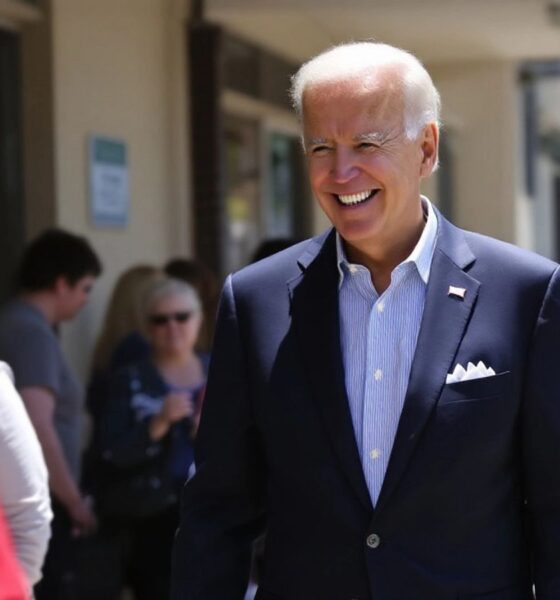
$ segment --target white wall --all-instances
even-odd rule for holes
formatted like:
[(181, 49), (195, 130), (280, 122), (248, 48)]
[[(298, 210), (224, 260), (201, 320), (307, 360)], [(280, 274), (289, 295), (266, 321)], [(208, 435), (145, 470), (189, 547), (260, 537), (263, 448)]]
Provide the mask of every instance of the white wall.
[(453, 139), (455, 155), (455, 221), (457, 225), (512, 242), (517, 242), (516, 213), (516, 198), (519, 192), (520, 144), (519, 129), (520, 115), (517, 94), (517, 72), (515, 63), (503, 62), (475, 62), (441, 66), (428, 67), (442, 96), (444, 127), (447, 127)]
[[(60, 226), (87, 236), (99, 253), (106, 269), (97, 284), (90, 304), (77, 319), (63, 328), (63, 344), (74, 366), (85, 377), (92, 345), (97, 334), (107, 298), (117, 277), (123, 269), (140, 262), (160, 264), (174, 253), (187, 252), (190, 248), (187, 157), (186, 52), (184, 20), (187, 14), (187, 3), (179, 0), (53, 0), (57, 221)], [(128, 148), (130, 185), (130, 221), (125, 229), (95, 229), (88, 220), (88, 168), (87, 139), (92, 133), (124, 139)]]

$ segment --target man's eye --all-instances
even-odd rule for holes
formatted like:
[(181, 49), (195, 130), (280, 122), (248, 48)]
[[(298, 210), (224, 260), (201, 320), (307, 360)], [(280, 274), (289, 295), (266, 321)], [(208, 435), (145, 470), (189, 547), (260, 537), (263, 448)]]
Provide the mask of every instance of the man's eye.
[(316, 146), (311, 149), (311, 154), (320, 156), (325, 154), (331, 149), (327, 146)]
[(380, 145), (369, 142), (363, 142), (358, 145), (358, 149), (363, 150), (375, 150), (379, 148), (379, 146)]

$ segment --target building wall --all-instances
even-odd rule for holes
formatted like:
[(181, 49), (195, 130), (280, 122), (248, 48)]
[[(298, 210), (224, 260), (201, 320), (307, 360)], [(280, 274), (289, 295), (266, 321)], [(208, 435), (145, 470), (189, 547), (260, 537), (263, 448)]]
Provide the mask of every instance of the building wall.
[[(74, 365), (82, 375), (86, 374), (92, 345), (98, 332), (108, 296), (118, 275), (129, 266), (142, 262), (161, 265), (172, 254), (189, 253), (191, 240), (189, 215), (187, 133), (185, 22), (188, 7), (186, 2), (175, 0), (79, 0), (52, 0), (56, 196), (58, 225), (87, 236), (100, 255), (104, 265), (104, 273), (96, 285), (90, 304), (77, 319), (63, 327), (63, 344)], [(127, 143), (130, 184), (130, 207), (129, 224), (123, 229), (103, 229), (93, 227), (89, 220), (88, 163), (87, 141), (91, 133), (123, 139)]]
[(475, 62), (440, 66), (428, 66), (442, 97), (442, 118), (455, 158), (454, 207), (455, 223), (462, 227), (515, 243), (518, 236), (516, 209), (516, 199), (520, 192), (522, 183), (520, 178), (522, 151), (519, 132), (521, 119), (517, 90), (517, 63), (493, 62)]
[(539, 80), (535, 83), (536, 105), (539, 141), (535, 150), (535, 186), (532, 199), (527, 199), (528, 210), (533, 218), (533, 233), (535, 249), (546, 256), (558, 260), (559, 235), (558, 226), (559, 222), (557, 188), (556, 180), (560, 175), (560, 165), (556, 154), (551, 155), (543, 142), (554, 132), (557, 136), (560, 131), (560, 114), (558, 110), (560, 103), (560, 77), (547, 77)]

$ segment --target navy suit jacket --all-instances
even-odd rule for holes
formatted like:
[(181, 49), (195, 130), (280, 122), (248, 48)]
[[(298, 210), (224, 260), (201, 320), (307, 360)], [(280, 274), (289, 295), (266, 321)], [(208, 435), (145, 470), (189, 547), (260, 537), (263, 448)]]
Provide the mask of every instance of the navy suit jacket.
[[(438, 213), (438, 232), (422, 323), (402, 414), (378, 503), (372, 508), (354, 436), (346, 393), (339, 336), (338, 277), (334, 231), (303, 243), (240, 271), (227, 280), (223, 293), (196, 453), (197, 473), (184, 490), (181, 524), (174, 549), (173, 600), (241, 600), (246, 585), (251, 541), (264, 526), (267, 531), (264, 572), (257, 600), (529, 600), (535, 582), (538, 600), (560, 600), (560, 276), (555, 263), (507, 244), (455, 228)], [(495, 370), (496, 376), (450, 384), (445, 380), (456, 364), (481, 361)], [(466, 289), (464, 298), (449, 294), (450, 285)]]

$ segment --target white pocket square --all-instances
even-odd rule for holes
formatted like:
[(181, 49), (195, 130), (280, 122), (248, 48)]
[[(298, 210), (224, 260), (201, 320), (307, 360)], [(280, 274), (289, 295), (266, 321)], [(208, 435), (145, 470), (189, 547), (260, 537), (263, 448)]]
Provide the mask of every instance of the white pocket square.
[(446, 383), (447, 384), (492, 376), (496, 374), (494, 370), (490, 367), (488, 367), (481, 361), (476, 364), (469, 362), (466, 370), (461, 364), (457, 364), (451, 373), (447, 374)]

